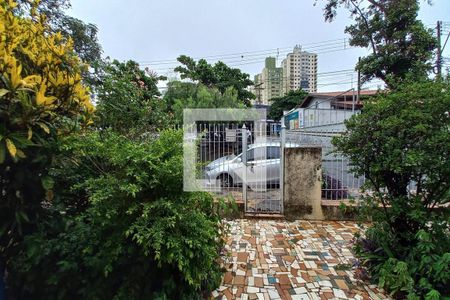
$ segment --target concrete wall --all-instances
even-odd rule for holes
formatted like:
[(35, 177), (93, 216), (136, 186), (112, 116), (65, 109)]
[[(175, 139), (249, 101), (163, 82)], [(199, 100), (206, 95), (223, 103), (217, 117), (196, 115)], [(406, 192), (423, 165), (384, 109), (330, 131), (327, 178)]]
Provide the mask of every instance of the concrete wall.
[(284, 166), (284, 210), (286, 218), (297, 218), (323, 220), (324, 216), (322, 211), (321, 200), (321, 187), (322, 177), (321, 173), (322, 153), (322, 149), (318, 147), (311, 147), (307, 148), (285, 148), (284, 157), (285, 161)]

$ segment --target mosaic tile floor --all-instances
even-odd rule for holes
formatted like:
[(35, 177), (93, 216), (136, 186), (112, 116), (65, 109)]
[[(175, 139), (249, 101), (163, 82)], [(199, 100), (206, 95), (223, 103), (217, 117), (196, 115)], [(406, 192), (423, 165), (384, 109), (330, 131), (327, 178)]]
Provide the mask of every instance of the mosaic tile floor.
[(289, 222), (281, 221), (235, 220), (228, 221), (230, 232), (227, 242), (226, 249), (229, 253), (228, 257), (224, 258), (224, 266), (227, 270), (224, 276), (222, 284), (212, 295), (212, 299), (256, 299), (260, 300), (275, 299), (357, 299), (389, 299), (376, 286), (365, 284), (359, 280), (355, 279), (355, 271), (350, 268), (355, 259), (350, 250), (351, 246), (350, 242), (358, 227), (354, 222), (324, 222), (302, 221)]

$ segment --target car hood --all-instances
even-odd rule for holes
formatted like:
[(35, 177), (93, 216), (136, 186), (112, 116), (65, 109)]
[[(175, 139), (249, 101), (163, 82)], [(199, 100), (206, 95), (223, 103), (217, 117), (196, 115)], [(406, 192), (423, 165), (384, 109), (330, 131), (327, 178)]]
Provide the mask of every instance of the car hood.
[(211, 170), (216, 168), (222, 165), (227, 162), (231, 161), (232, 160), (237, 156), (234, 155), (229, 155), (217, 159), (213, 161), (206, 166), (206, 170)]

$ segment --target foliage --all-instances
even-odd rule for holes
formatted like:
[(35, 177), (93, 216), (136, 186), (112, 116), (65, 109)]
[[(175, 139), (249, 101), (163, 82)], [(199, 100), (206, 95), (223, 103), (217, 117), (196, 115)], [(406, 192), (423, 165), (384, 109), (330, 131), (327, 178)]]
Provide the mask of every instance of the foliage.
[(55, 31), (60, 31), (62, 35), (73, 40), (73, 45), (75, 53), (85, 62), (91, 64), (96, 61), (101, 59), (102, 49), (98, 41), (97, 32), (98, 34), (98, 29), (96, 25), (91, 23), (87, 24), (80, 20), (76, 18), (65, 15), (55, 26)]
[(268, 118), (274, 120), (280, 120), (283, 115), (283, 111), (288, 111), (294, 108), (301, 103), (301, 102), (308, 94), (308, 93), (300, 89), (296, 91), (289, 91), (289, 93), (283, 97), (279, 97), (271, 99), (272, 104), (271, 105), (268, 114)]
[(20, 15), (26, 15), (30, 14), (32, 9), (36, 10), (40, 15), (45, 16), (48, 21), (49, 26), (54, 33), (60, 32), (66, 39), (71, 39), (73, 43), (73, 49), (78, 56), (85, 62), (90, 64), (93, 63), (101, 58), (102, 50), (97, 38), (98, 28), (93, 24), (86, 24), (82, 21), (73, 17), (67, 15), (63, 12), (70, 7), (70, 2), (67, 0), (42, 0), (38, 1), (28, 0), (17, 0), (16, 12)]
[[(102, 134), (94, 132), (67, 140), (63, 147), (62, 157), (67, 157), (65, 164), (58, 164), (53, 172), (56, 182), (68, 181), (64, 174), (81, 173), (85, 180), (74, 179), (71, 190), (76, 193), (87, 193), (89, 200), (88, 206), (74, 217), (67, 218), (67, 210), (55, 209), (55, 218), (50, 223), (42, 224), (40, 232), (27, 238), (23, 252), (16, 260), (10, 275), (10, 283), (16, 294), (23, 298), (44, 299), (50, 298), (117, 299), (186, 299), (202, 298), (201, 291), (209, 291), (217, 286), (222, 276), (218, 260), (223, 241), (218, 238), (222, 229), (216, 206), (208, 193), (183, 193), (182, 133), (178, 131), (165, 131), (153, 142), (136, 142), (110, 131)], [(62, 220), (56, 224), (55, 219)]]
[(448, 251), (450, 244), (448, 233), (448, 221), (441, 217), (428, 229), (420, 229), (413, 238), (409, 247), (402, 247), (389, 239), (394, 237), (386, 226), (378, 221), (374, 226), (367, 229), (365, 237), (359, 237), (355, 249), (357, 254), (362, 260), (380, 286), (388, 290), (398, 299), (439, 299), (450, 294), (449, 288), (450, 276), (449, 267), (450, 261), (450, 255)]
[(166, 127), (171, 121), (166, 114), (167, 109), (165, 103), (159, 98), (160, 94), (156, 85), (158, 80), (162, 78), (140, 69), (138, 64), (134, 61), (120, 62), (114, 59), (112, 62), (106, 61), (97, 64), (97, 75), (95, 87), (97, 103), (97, 114), (99, 118), (99, 126), (103, 129), (109, 128), (117, 132), (130, 136), (140, 135), (144, 133), (152, 132), (158, 129)]
[(405, 80), (424, 80), (432, 67), (430, 61), (437, 43), (431, 29), (427, 29), (421, 21), (417, 19), (420, 0), (328, 0), (324, 10), (325, 20), (331, 21), (335, 18), (338, 7), (345, 6), (350, 12), (356, 23), (346, 28), (346, 33), (351, 35), (350, 45), (371, 49), (371, 54), (361, 59), (357, 66), (363, 77), (363, 81), (367, 81), (375, 77), (384, 80), (391, 89)]
[(357, 253), (381, 285), (401, 297), (408, 295), (409, 298), (422, 297), (433, 299), (432, 295), (449, 294), (448, 288), (450, 284), (449, 253), (450, 245), (448, 204), (450, 200), (450, 119), (448, 111), (450, 104), (449, 82), (426, 82), (406, 84), (394, 92), (379, 95), (376, 99), (364, 101), (363, 113), (354, 116), (346, 122), (347, 132), (342, 136), (335, 139), (334, 143), (341, 152), (348, 156), (357, 174), (365, 174), (371, 194), (364, 199), (366, 204), (363, 212), (373, 220), (373, 226), (367, 230), (366, 236), (359, 238), (356, 249)]
[(181, 74), (181, 78), (183, 79), (187, 78), (204, 85), (209, 88), (216, 88), (223, 94), (231, 87), (236, 90), (238, 99), (243, 102), (246, 106), (250, 106), (250, 100), (256, 97), (246, 88), (253, 85), (253, 81), (249, 79), (249, 75), (241, 72), (241, 70), (237, 68), (232, 68), (220, 61), (211, 66), (205, 59), (200, 59), (197, 63), (193, 58), (183, 55), (182, 55), (177, 59), (182, 65), (175, 68), (175, 70)]
[[(157, 132), (171, 122), (165, 103), (161, 99), (155, 83), (161, 78), (140, 69), (136, 62), (97, 61), (93, 85), (99, 114), (94, 118), (88, 90), (82, 83), (82, 76), (88, 70), (75, 53), (86, 48), (77, 49), (69, 35), (95, 38), (96, 28), (84, 31), (83, 24), (74, 19), (76, 29), (67, 33), (55, 33), (57, 24), (70, 28), (61, 10), (69, 3), (63, 0), (21, 1), (18, 7), (11, 1), (0, 0), (0, 116), (0, 179), (1, 185), (0, 220), (0, 280), (4, 279), (4, 269), (6, 265), (8, 294), (12, 299), (112, 299), (189, 299), (202, 298), (219, 284), (221, 277), (219, 258), (223, 245), (221, 235), (224, 231), (219, 213), (227, 205), (215, 201), (208, 193), (187, 193), (183, 191), (182, 132), (167, 131)], [(201, 103), (237, 103), (237, 92), (230, 88), (223, 91), (200, 87), (197, 96)], [(87, 128), (92, 121), (95, 126)]]
[(60, 137), (89, 122), (94, 108), (90, 101), (88, 90), (81, 82), (81, 72), (84, 67), (78, 57), (73, 54), (73, 45), (71, 41), (65, 41), (60, 33), (53, 34), (43, 18), (32, 10), (30, 17), (18, 17), (13, 12), (16, 4), (11, 1), (0, 0), (0, 7), (0, 91), (0, 179), (1, 185), (0, 220), (0, 260), (9, 257), (21, 236), (31, 231), (39, 220), (40, 215), (44, 213), (43, 202), (53, 200), (53, 182), (48, 176), (48, 169), (53, 156), (54, 147)]
[(191, 83), (192, 82), (172, 81), (167, 82), (167, 90), (162, 98), (168, 107), (173, 110), (173, 105), (179, 100), (184, 102), (184, 99), (195, 98), (196, 93), (197, 94), (201, 84)]
[(54, 22), (62, 18), (64, 14), (64, 10), (68, 9), (71, 5), (69, 0), (40, 0), (39, 2), (31, 0), (16, 0), (17, 7), (16, 5), (15, 11), (22, 16), (29, 14), (32, 8), (33, 8), (41, 15), (45, 16), (50, 22)]
[(174, 118), (174, 122), (177, 124), (182, 124), (183, 118), (183, 109), (188, 108), (245, 108), (245, 105), (239, 100), (237, 91), (230, 87), (222, 93), (217, 88), (209, 88), (202, 84), (189, 83), (177, 81), (168, 83), (168, 89), (163, 99), (167, 106), (171, 108)]

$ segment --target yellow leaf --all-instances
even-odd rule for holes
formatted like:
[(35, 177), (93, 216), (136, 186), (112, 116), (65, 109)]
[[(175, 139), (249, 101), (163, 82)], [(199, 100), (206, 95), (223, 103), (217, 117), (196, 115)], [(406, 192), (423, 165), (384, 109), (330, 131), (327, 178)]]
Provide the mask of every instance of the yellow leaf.
[(9, 93), (9, 90), (5, 89), (1, 88), (3, 89), (0, 89), (0, 97), (4, 96), (5, 94)]
[(6, 141), (6, 145), (8, 150), (12, 157), (15, 157), (17, 152), (17, 150), (14, 144), (11, 140), (7, 138)]
[(25, 77), (22, 81), (22, 85), (25, 87), (31, 88), (32, 87), (41, 81), (41, 77), (38, 75), (32, 75)]
[(21, 158), (25, 158), (26, 156), (22, 150), (18, 149), (17, 150), (17, 154), (16, 152), (17, 157)]
[(33, 133), (32, 129), (30, 128), (28, 128), (28, 140), (31, 140)]
[(47, 125), (43, 123), (39, 122), (37, 123), (48, 135), (50, 132), (50, 131)]
[(57, 98), (54, 96), (45, 96), (46, 88), (47, 90), (47, 86), (44, 82), (42, 83), (41, 84), (39, 90), (36, 95), (36, 104), (39, 105), (49, 105), (53, 103)]
[(49, 96), (51, 97), (46, 97), (45, 104), (45, 105), (49, 105), (53, 103), (57, 98), (54, 96)]
[(19, 66), (14, 58), (10, 61), (12, 62), (12, 66), (10, 68), (10, 78), (11, 88), (14, 90), (18, 88), (21, 84), (22, 82), (21, 73), (22, 67), (19, 63)]
[(46, 85), (45, 83), (41, 83), (39, 90), (36, 95), (36, 104), (39, 105), (43, 104), (44, 103), (46, 99), (45, 94), (46, 89)]
[(9, 1), (8, 5), (9, 3), (9, 8), (11, 9), (16, 7), (17, 5), (17, 3), (15, 1), (9, 0), (8, 3)]

